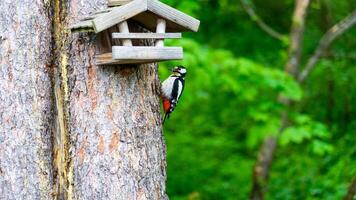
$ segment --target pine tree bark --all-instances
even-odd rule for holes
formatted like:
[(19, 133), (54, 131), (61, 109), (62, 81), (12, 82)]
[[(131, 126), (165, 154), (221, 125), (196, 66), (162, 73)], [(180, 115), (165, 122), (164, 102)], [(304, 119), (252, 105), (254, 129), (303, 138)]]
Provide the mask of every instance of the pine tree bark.
[(0, 199), (52, 199), (53, 178), (51, 140), (53, 129), (53, 106), (51, 80), (51, 70), (50, 66), (51, 60), (51, 20), (48, 6), (44, 1), (24, 0), (19, 3), (9, 0), (1, 0), (0, 5)]
[[(132, 66), (96, 66), (94, 57), (100, 44), (96, 35), (92, 33), (69, 33), (68, 25), (99, 9), (106, 8), (107, 0), (72, 0), (68, 1), (60, 0), (45, 1), (23, 0), (20, 5), (12, 0), (0, 1), (0, 11), (0, 168), (0, 199), (106, 199), (139, 200), (168, 199), (165, 190), (166, 173), (165, 144), (162, 133), (158, 91), (160, 87), (156, 64), (151, 64)], [(140, 29), (139, 25), (132, 25), (132, 29)]]
[[(135, 199), (139, 200), (150, 199), (167, 199), (165, 192), (165, 185), (166, 177), (165, 144), (163, 140), (159, 105), (159, 81), (157, 73), (157, 65), (153, 64), (130, 66), (96, 66), (94, 56), (99, 45), (96, 34), (90, 33), (77, 33), (68, 35), (64, 26), (60, 26), (58, 32), (63, 32), (58, 40), (63, 42), (57, 42), (60, 51), (57, 55), (62, 76), (62, 97), (64, 106), (63, 117), (68, 130), (60, 136), (70, 149), (65, 147), (62, 151), (65, 177), (62, 178), (67, 180), (64, 188), (61, 192), (66, 199), (120, 199), (124, 200)], [(59, 15), (67, 12), (67, 16), (59, 17), (64, 21), (58, 23), (68, 25), (96, 10), (106, 8), (106, 0), (87, 0), (83, 2), (73, 1), (60, 5), (61, 9)], [(131, 29), (139, 29), (138, 25), (132, 25)], [(62, 75), (67, 73), (67, 78)]]

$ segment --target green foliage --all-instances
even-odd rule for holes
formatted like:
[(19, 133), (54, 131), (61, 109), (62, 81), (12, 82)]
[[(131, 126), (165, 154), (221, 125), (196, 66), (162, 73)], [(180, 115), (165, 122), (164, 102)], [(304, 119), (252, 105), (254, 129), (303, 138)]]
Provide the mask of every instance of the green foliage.
[[(259, 146), (267, 135), (278, 135), (281, 124), (281, 113), (287, 110), (290, 123), (280, 136), (279, 147), (271, 171), (271, 176), (266, 199), (321, 199), (341, 199), (346, 193), (349, 182), (356, 173), (356, 150), (356, 121), (354, 117), (356, 113), (355, 101), (356, 97), (356, 66), (354, 60), (356, 31), (352, 30), (335, 43), (330, 53), (334, 55), (322, 60), (302, 87), (289, 75), (283, 70), (287, 57), (287, 41), (282, 42), (274, 40), (265, 33), (245, 14), (238, 1), (228, 0), (205, 0), (189, 1), (165, 0), (163, 1), (202, 20), (200, 32), (183, 34), (185, 39), (166, 42), (171, 46), (183, 46), (185, 53), (183, 61), (161, 63), (160, 68), (161, 80), (169, 76), (171, 67), (178, 64), (186, 66), (188, 70), (185, 91), (175, 111), (165, 125), (165, 135), (167, 140), (168, 168), (168, 193), (171, 200), (219, 200), (248, 199), (252, 181), (252, 170)], [(255, 0), (255, 7), (260, 16), (274, 28), (287, 36), (289, 29), (294, 1)], [(318, 20), (323, 13), (323, 2), (314, 2), (310, 8), (305, 36), (303, 62), (314, 50), (321, 35), (325, 30), (325, 25)], [(333, 23), (347, 14), (351, 0), (340, 3), (329, 3), (333, 16)], [(278, 102), (279, 96), (292, 100), (293, 105), (288, 111), (286, 106)]]
[(333, 147), (328, 143), (323, 140), (330, 139), (331, 133), (328, 131), (326, 126), (322, 123), (314, 121), (307, 115), (296, 114), (292, 118), (293, 125), (285, 129), (280, 139), (281, 145), (285, 146), (292, 142), (298, 144), (300, 144), (305, 141), (311, 141), (311, 148), (313, 152), (317, 154), (322, 155), (329, 153), (333, 150)]

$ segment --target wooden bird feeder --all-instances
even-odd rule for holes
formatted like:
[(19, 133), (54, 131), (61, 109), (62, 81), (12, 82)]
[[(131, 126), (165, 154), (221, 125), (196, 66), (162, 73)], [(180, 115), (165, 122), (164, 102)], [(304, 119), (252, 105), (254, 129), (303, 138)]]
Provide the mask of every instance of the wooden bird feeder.
[[(164, 47), (164, 39), (177, 39), (181, 38), (181, 32), (188, 31), (197, 31), (199, 27), (200, 21), (157, 0), (109, 0), (109, 8), (105, 10), (96, 12), (70, 27), (71, 31), (88, 32), (93, 32), (97, 34), (102, 34), (100, 41), (110, 47), (96, 55), (97, 64), (130, 64), (147, 63), (171, 60), (178, 60), (183, 59), (183, 51), (182, 47)], [(139, 39), (155, 39), (154, 46), (137, 46), (132, 42)], [(137, 23), (151, 32), (130, 32), (129, 28), (130, 23)], [(112, 31), (113, 27), (115, 27), (118, 32)]]

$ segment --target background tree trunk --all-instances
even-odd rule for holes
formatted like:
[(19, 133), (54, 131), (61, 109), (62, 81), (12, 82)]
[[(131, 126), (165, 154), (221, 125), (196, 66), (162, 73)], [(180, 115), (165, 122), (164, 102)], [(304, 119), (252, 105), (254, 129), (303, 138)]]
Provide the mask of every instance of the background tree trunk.
[[(166, 173), (165, 144), (162, 133), (158, 91), (159, 83), (156, 64), (133, 66), (96, 66), (94, 57), (98, 44), (96, 34), (80, 33), (71, 34), (67, 28), (72, 23), (96, 10), (106, 8), (107, 0), (57, 1), (36, 1), (26, 0), (20, 4), (7, 0), (0, 3), (0, 10), (9, 12), (0, 13), (0, 67), (0, 99), (0, 199), (151, 199), (168, 199), (165, 190)], [(132, 26), (137, 29), (137, 25)]]
[(53, 130), (53, 105), (50, 72), (51, 54), (51, 19), (48, 5), (44, 1), (24, 0), (20, 2), (8, 0), (2, 0), (0, 4), (0, 116), (0, 199), (52, 199), (53, 180), (51, 138)]
[(354, 200), (356, 197), (356, 178), (355, 178), (350, 185), (346, 196), (345, 196), (344, 200)]
[[(281, 113), (281, 125), (278, 131), (277, 136), (268, 136), (264, 141), (260, 149), (255, 166), (253, 170), (253, 183), (250, 198), (252, 200), (260, 200), (264, 199), (264, 195), (267, 190), (267, 185), (270, 168), (272, 164), (273, 159), (277, 146), (278, 138), (288, 126), (288, 112), (291, 105), (291, 101), (280, 96), (277, 100), (288, 108)], [(309, 4), (309, 0), (296, 0), (295, 7), (292, 19), (292, 24), (290, 34), (290, 44), (288, 52), (288, 59), (285, 68), (285, 72), (295, 77), (298, 75), (302, 49), (302, 44), (304, 33), (305, 25), (305, 21), (307, 10)]]
[[(290, 45), (288, 54), (289, 58), (286, 64), (285, 69), (286, 73), (293, 75), (296, 80), (299, 84), (302, 84), (318, 62), (321, 56), (335, 39), (344, 33), (356, 24), (356, 11), (354, 11), (329, 29), (320, 40), (315, 52), (309, 58), (305, 67), (300, 71), (300, 64), (302, 49), (302, 44), (304, 35), (305, 21), (309, 0), (297, 0), (294, 12), (290, 37), (291, 44)], [(286, 108), (281, 115), (281, 125), (276, 136), (268, 136), (264, 141), (259, 151), (256, 163), (253, 170), (253, 181), (250, 199), (257, 200), (264, 199), (264, 195), (267, 189), (267, 185), (269, 172), (277, 146), (279, 137), (289, 125), (288, 114), (289, 110), (292, 109), (292, 103), (290, 100), (283, 98), (279, 98), (278, 101), (286, 106)]]

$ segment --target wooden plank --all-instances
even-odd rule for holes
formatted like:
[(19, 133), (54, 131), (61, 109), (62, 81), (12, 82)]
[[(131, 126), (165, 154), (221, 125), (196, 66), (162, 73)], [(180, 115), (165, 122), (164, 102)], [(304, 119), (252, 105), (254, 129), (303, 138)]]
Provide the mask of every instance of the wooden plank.
[(95, 18), (99, 17), (110, 12), (112, 12), (110, 11), (114, 8), (108, 8), (106, 9), (97, 11), (86, 17), (80, 20), (82, 21), (87, 20), (91, 20)]
[(145, 60), (178, 60), (183, 59), (183, 51), (182, 47), (155, 47), (139, 46), (131, 47), (117, 46), (113, 46), (112, 49), (112, 58), (116, 60), (138, 60), (136, 61)]
[(101, 14), (106, 13), (112, 11), (113, 8), (107, 8), (105, 9), (99, 10), (93, 13), (96, 15), (97, 14)]
[[(156, 32), (157, 23), (156, 23), (158, 18), (162, 18), (152, 12), (148, 11), (149, 12), (143, 12), (130, 19), (132, 19), (138, 22), (152, 32)], [(190, 30), (175, 23), (168, 20), (166, 20), (166, 33), (171, 32), (181, 32), (190, 31)]]
[(180, 33), (128, 33), (130, 34), (122, 33), (112, 33), (112, 38), (115, 39), (178, 39), (182, 37), (182, 34)]
[[(117, 24), (130, 18), (133, 18), (143, 24), (148, 26), (153, 31), (157, 28), (155, 23), (157, 19), (162, 18), (166, 19), (166, 31), (186, 31), (188, 30), (197, 31), (200, 25), (200, 21), (173, 8), (156, 0), (134, 0), (122, 6), (118, 7), (114, 7), (99, 11), (90, 16), (85, 18), (80, 22), (71, 26), (71, 29), (81, 29), (83, 28), (93, 30), (97, 33), (107, 29)], [(148, 10), (151, 12), (144, 12)], [(91, 20), (93, 21), (86, 21)]]
[(93, 18), (93, 23), (94, 31), (97, 33), (109, 28), (136, 15), (147, 10), (147, 0), (135, 0), (131, 2), (122, 6), (113, 8), (112, 11), (94, 19)]
[(116, 61), (112, 59), (112, 53), (103, 53), (105, 54), (100, 54), (95, 56), (96, 62), (96, 63), (100, 65), (111, 64), (119, 64), (117, 63), (116, 62)]
[[(127, 22), (128, 21), (124, 21), (120, 23), (119, 26), (119, 31), (122, 33), (129, 34), (129, 28)], [(123, 39), (122, 42), (123, 46), (132, 46), (132, 41), (129, 39)]]
[(106, 10), (99, 11), (90, 16), (86, 17), (82, 19), (78, 23), (74, 24), (69, 27), (72, 31), (81, 31), (85, 30), (90, 31), (94, 31), (92, 19), (99, 17), (107, 13), (108, 12), (110, 12), (110, 9), (106, 9)]
[[(166, 29), (166, 21), (163, 19), (157, 19), (157, 22), (156, 33), (165, 33)], [(160, 39), (155, 41), (155, 46), (159, 47), (163, 47), (164, 45), (164, 39)]]
[(77, 31), (81, 32), (82, 31), (89, 32), (94, 31), (92, 24), (92, 20), (84, 20), (86, 21), (81, 21), (69, 27), (70, 30), (74, 32)]
[(96, 62), (96, 64), (101, 65), (108, 65), (125, 64), (134, 64), (151, 63), (163, 61), (167, 61), (167, 59), (162, 59), (144, 60), (116, 60), (112, 59), (112, 53), (106, 53), (104, 54), (97, 55), (95, 56)]
[(108, 5), (109, 7), (118, 6), (124, 5), (132, 1), (133, 0), (109, 0), (108, 3)]
[(96, 36), (96, 43), (95, 47), (96, 51), (98, 54), (101, 53), (111, 52), (112, 50), (111, 38), (110, 34), (107, 30), (101, 33)]
[(148, 10), (160, 16), (177, 24), (195, 32), (197, 32), (199, 28), (200, 22), (200, 21), (186, 14), (167, 5), (157, 0), (147, 0), (147, 5)]

